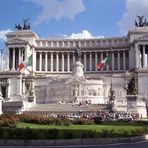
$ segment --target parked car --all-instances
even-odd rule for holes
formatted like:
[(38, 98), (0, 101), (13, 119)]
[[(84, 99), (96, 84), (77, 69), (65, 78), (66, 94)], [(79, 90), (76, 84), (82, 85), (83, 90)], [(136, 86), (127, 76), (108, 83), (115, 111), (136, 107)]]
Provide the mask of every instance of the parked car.
[(118, 121), (125, 121), (129, 122), (133, 120), (133, 117), (130, 115), (122, 115), (124, 116), (119, 116), (118, 119)]
[(73, 120), (74, 119), (80, 119), (80, 116), (75, 114), (73, 115), (68, 115), (68, 118)]

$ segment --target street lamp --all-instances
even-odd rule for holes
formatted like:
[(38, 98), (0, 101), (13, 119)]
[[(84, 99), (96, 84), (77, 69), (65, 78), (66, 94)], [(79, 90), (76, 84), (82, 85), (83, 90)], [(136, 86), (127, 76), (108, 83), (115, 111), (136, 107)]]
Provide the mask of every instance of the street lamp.
[(114, 92), (116, 91), (114, 91), (112, 86), (112, 82), (111, 81), (111, 85), (109, 97), (109, 109), (110, 113), (114, 113), (115, 111), (115, 97)]

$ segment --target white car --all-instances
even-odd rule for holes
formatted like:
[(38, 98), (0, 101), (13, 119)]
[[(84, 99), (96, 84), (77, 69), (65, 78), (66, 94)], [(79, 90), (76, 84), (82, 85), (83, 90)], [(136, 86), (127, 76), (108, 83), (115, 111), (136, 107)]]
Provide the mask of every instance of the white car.
[(124, 116), (119, 116), (118, 119), (118, 121), (132, 121), (133, 119), (134, 118), (130, 115), (122, 115)]
[(71, 119), (80, 119), (80, 116), (78, 115), (68, 115), (68, 118)]

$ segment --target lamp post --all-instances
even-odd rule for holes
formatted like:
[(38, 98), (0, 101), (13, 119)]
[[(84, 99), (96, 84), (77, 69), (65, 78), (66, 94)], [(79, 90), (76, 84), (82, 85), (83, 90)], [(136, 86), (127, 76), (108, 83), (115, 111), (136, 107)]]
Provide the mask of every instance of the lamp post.
[(34, 88), (34, 78), (32, 73), (31, 75), (30, 84), (31, 86), (29, 92), (28, 100), (29, 102), (33, 102), (35, 106), (36, 102), (36, 98)]
[(112, 85), (112, 81), (111, 84), (109, 97), (109, 109), (110, 113), (114, 113), (115, 111), (115, 98), (114, 91)]

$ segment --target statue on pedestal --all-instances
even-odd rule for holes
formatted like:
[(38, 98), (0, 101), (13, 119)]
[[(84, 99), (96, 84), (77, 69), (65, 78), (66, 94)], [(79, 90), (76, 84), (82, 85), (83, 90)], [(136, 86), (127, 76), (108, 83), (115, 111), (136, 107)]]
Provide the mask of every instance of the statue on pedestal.
[(137, 95), (138, 92), (136, 79), (135, 76), (133, 76), (130, 81), (126, 90), (127, 90), (127, 95)]
[(110, 113), (114, 113), (115, 111), (115, 93), (114, 95), (115, 91), (113, 90), (112, 81), (111, 84), (109, 96), (109, 104), (108, 105)]
[(75, 61), (81, 61), (81, 50), (77, 44), (75, 51)]

